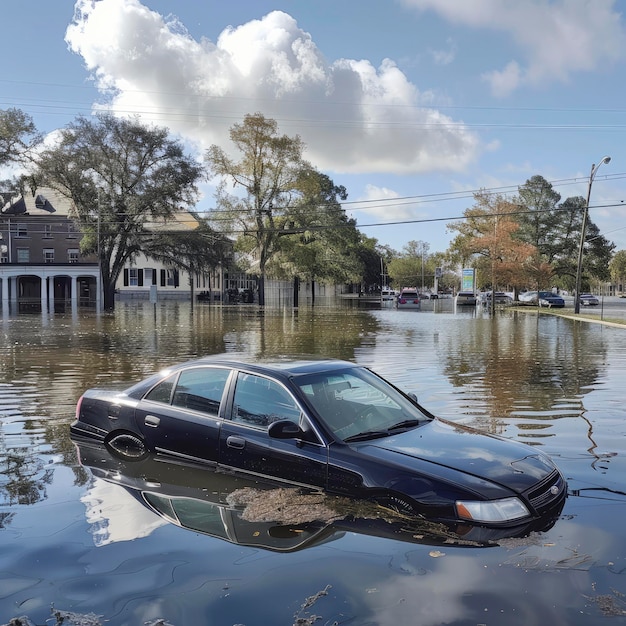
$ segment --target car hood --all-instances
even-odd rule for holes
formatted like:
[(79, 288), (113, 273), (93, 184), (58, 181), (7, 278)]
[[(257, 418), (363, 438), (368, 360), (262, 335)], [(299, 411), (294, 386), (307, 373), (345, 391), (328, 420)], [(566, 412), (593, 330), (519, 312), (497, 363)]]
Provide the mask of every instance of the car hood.
[(555, 471), (555, 466), (547, 455), (525, 444), (491, 435), (438, 418), (422, 426), (397, 435), (367, 442), (361, 449), (362, 453), (385, 457), (390, 461), (396, 461), (406, 467), (417, 465), (424, 470), (424, 462), (430, 464), (432, 473), (440, 473), (443, 468), (458, 471), (491, 481), (520, 493), (535, 485)]

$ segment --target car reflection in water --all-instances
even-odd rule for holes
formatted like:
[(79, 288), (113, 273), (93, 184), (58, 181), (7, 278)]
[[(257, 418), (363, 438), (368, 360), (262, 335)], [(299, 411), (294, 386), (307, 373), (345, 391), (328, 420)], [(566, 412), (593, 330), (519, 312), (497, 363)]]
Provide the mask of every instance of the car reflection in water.
[(140, 504), (170, 523), (189, 530), (240, 545), (280, 552), (292, 552), (339, 539), (347, 532), (430, 546), (455, 545), (465, 547), (486, 547), (496, 545), (501, 540), (526, 536), (531, 533), (549, 530), (559, 517), (562, 507), (547, 517), (525, 525), (497, 529), (474, 525), (450, 524), (432, 521), (420, 516), (402, 514), (370, 501), (326, 494), (265, 480), (253, 480), (220, 472), (200, 465), (174, 461), (148, 453), (130, 461), (102, 444), (75, 441), (80, 462), (96, 477), (125, 490)]

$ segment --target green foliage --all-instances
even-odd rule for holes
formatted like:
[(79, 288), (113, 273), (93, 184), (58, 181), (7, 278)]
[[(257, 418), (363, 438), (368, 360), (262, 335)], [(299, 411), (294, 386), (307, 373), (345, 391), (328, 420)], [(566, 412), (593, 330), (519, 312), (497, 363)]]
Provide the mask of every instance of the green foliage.
[(517, 200), (520, 210), (516, 218), (519, 225), (515, 237), (520, 240), (532, 245), (551, 262), (560, 252), (559, 244), (555, 240), (555, 235), (561, 220), (558, 206), (561, 196), (553, 190), (552, 185), (541, 176), (537, 175), (528, 179), (523, 186), (519, 187)]
[[(583, 216), (586, 204), (585, 198), (579, 196), (568, 198), (560, 203), (560, 195), (553, 190), (552, 185), (541, 176), (534, 176), (520, 187), (517, 201), (521, 210), (517, 218), (520, 227), (515, 236), (520, 240), (535, 246), (539, 256), (536, 262), (550, 265), (554, 283), (563, 288), (574, 289)], [(583, 260), (583, 284), (588, 288), (592, 280), (603, 281), (609, 278), (608, 263), (615, 246), (601, 235), (596, 225), (589, 218), (587, 227), (585, 249)], [(545, 270), (540, 273), (545, 276)]]
[(623, 284), (626, 279), (626, 250), (618, 250), (609, 263), (609, 269), (612, 280), (618, 284)]
[(15, 108), (11, 108), (6, 110), (0, 110), (0, 167), (8, 164), (24, 162), (28, 157), (31, 150), (41, 140), (41, 136), (37, 132), (31, 117), (27, 114), (20, 110)]
[[(302, 157), (304, 146), (299, 136), (292, 138), (278, 134), (278, 127), (275, 121), (257, 113), (245, 116), (243, 123), (233, 125), (230, 131), (230, 138), (240, 156), (238, 161), (232, 160), (220, 146), (212, 145), (206, 152), (205, 159), (211, 175), (223, 178), (217, 193), (217, 208), (213, 221), (221, 230), (238, 235), (238, 248), (253, 253), (259, 266), (259, 301), (264, 304), (264, 281), (267, 263), (276, 252), (279, 238), (290, 233), (290, 215), (296, 203), (303, 195), (302, 186), (306, 172), (313, 169)], [(242, 196), (227, 192), (226, 181), (241, 192)]]
[(294, 205), (287, 218), (289, 229), (293, 232), (280, 239), (273, 271), (306, 280), (338, 283), (354, 281), (358, 282), (362, 279), (363, 268), (358, 252), (360, 237), (354, 220), (348, 219), (340, 203), (348, 197), (344, 186), (336, 186), (328, 176), (311, 170), (305, 170), (301, 184), (302, 196)]
[[(298, 136), (279, 135), (276, 122), (258, 113), (245, 116), (243, 124), (235, 124), (230, 130), (230, 138), (239, 155), (239, 160), (232, 160), (221, 147), (214, 145), (206, 151), (206, 161), (211, 174), (223, 178), (217, 194), (217, 207), (212, 222), (222, 230), (237, 235), (237, 249), (253, 256), (258, 264), (260, 277), (259, 301), (264, 304), (264, 281), (266, 273), (282, 277), (305, 277), (309, 279), (342, 281), (360, 274), (362, 267), (354, 251), (359, 238), (354, 221), (348, 220), (340, 204), (347, 196), (345, 188), (334, 184), (329, 177), (315, 170), (303, 157), (304, 145)], [(240, 195), (227, 191), (226, 181), (230, 182)]]
[(164, 231), (182, 207), (193, 205), (197, 198), (197, 182), (202, 174), (202, 167), (184, 153), (181, 143), (168, 139), (168, 130), (161, 128), (144, 126), (137, 121), (117, 118), (111, 115), (101, 115), (94, 118), (78, 118), (61, 131), (58, 143), (42, 152), (37, 160), (37, 179), (54, 188), (72, 201), (80, 230), (86, 234), (82, 250), (91, 249), (99, 254), (102, 272), (105, 308), (113, 309), (115, 283), (126, 262), (144, 249), (147, 239), (152, 237), (156, 229)]
[(434, 283), (435, 265), (435, 260), (429, 257), (429, 244), (425, 242), (412, 240), (405, 245), (401, 253), (397, 255), (389, 262), (388, 266), (389, 274), (396, 289), (411, 286), (422, 288), (422, 284), (425, 288), (431, 287)]

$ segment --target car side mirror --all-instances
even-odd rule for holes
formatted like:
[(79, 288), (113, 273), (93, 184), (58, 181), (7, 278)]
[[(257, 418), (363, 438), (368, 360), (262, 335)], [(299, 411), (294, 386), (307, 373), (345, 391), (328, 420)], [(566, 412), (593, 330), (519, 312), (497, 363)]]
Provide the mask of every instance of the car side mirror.
[(270, 437), (278, 439), (291, 439), (303, 437), (303, 432), (299, 426), (290, 420), (279, 420), (270, 424), (268, 428), (268, 433)]

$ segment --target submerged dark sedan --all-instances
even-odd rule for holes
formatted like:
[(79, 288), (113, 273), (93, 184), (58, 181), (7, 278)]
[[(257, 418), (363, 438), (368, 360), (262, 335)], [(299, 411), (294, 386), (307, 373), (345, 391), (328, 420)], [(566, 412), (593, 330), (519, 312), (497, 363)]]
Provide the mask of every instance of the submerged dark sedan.
[(397, 509), (435, 519), (494, 526), (517, 525), (552, 514), (561, 507), (566, 496), (566, 482), (549, 457), (531, 447), (436, 418), (405, 393), (366, 368), (345, 361), (281, 361), (263, 364), (204, 358), (171, 367), (123, 391), (97, 389), (87, 390), (79, 400), (71, 429), (73, 438), (99, 440), (127, 458), (141, 458), (149, 453), (205, 464), (225, 471), (272, 478), (305, 487), (370, 499)]

